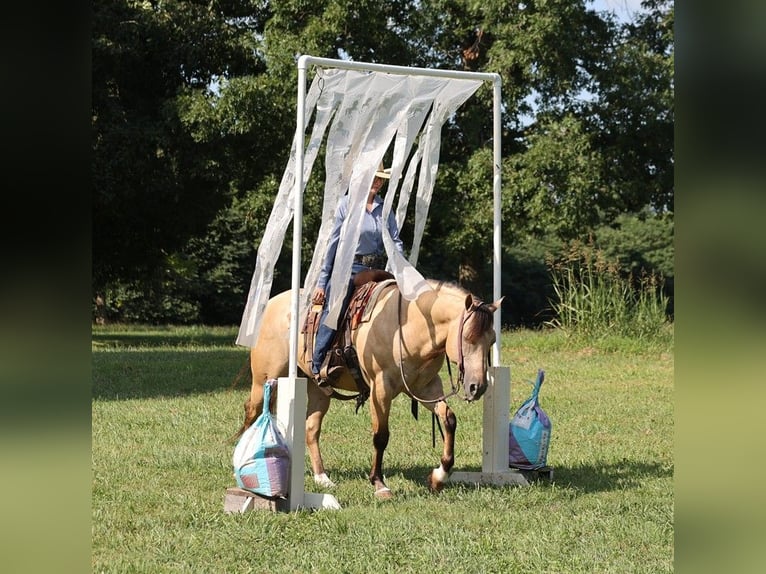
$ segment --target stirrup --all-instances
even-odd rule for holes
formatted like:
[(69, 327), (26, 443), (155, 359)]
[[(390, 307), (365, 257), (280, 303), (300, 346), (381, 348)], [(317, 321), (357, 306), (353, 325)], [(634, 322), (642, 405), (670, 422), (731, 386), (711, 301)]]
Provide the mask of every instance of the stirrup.
[(342, 371), (344, 367), (339, 365), (334, 365), (321, 369), (319, 374), (319, 378), (328, 382), (332, 381), (333, 382), (338, 380)]
[(342, 359), (341, 351), (336, 347), (329, 349), (320, 368), (318, 379), (322, 379), (328, 381), (334, 381), (338, 379), (343, 368), (343, 366), (338, 364), (330, 364), (334, 353), (338, 357)]
[(327, 378), (320, 375), (315, 375), (314, 380), (318, 387), (324, 394), (328, 396), (332, 396), (334, 389)]

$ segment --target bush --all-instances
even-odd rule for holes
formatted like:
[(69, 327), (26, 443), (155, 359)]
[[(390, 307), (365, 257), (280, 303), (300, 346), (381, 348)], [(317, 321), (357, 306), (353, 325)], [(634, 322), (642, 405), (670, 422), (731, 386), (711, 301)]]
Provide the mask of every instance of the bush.
[(666, 331), (667, 320), (666, 316), (667, 298), (663, 293), (663, 280), (658, 274), (643, 273), (637, 278), (622, 271), (617, 263), (606, 258), (603, 252), (579, 243), (573, 243), (569, 251), (563, 259), (549, 261), (556, 298), (550, 302), (557, 316), (548, 323), (571, 334), (593, 340), (597, 340), (615, 336), (643, 340), (661, 339)]
[(564, 242), (551, 231), (537, 237), (529, 236), (516, 240), (515, 244), (505, 249), (503, 260), (502, 293), (508, 298), (503, 307), (503, 324), (513, 327), (537, 327), (548, 324), (559, 318), (561, 310), (551, 306), (551, 302), (560, 302), (560, 295), (556, 290), (556, 279), (553, 275), (556, 270), (559, 274), (558, 281), (560, 289), (565, 279), (561, 274), (566, 266), (578, 262), (597, 257), (601, 265), (612, 272), (615, 285), (609, 285), (610, 289), (617, 290), (619, 285), (635, 295), (658, 291), (659, 301), (666, 304), (662, 314), (673, 320), (674, 276), (673, 220), (669, 214), (658, 215), (646, 211), (641, 213), (619, 216), (612, 225), (600, 227), (594, 230), (587, 243), (580, 241)]
[(513, 327), (521, 327), (532, 328), (537, 327), (555, 318), (549, 302), (555, 295), (552, 286), (552, 278), (545, 259), (552, 254), (560, 254), (563, 249), (563, 243), (550, 237), (541, 239), (528, 239), (522, 243), (507, 250), (503, 261), (502, 272), (502, 292), (508, 299), (502, 306), (503, 316), (503, 324)]
[(133, 282), (125, 284), (116, 284), (109, 287), (104, 295), (98, 295), (94, 304), (93, 317), (96, 323), (117, 323), (137, 324), (144, 323), (154, 325), (166, 324), (185, 325), (200, 323), (200, 304), (188, 297), (188, 292), (178, 280)]

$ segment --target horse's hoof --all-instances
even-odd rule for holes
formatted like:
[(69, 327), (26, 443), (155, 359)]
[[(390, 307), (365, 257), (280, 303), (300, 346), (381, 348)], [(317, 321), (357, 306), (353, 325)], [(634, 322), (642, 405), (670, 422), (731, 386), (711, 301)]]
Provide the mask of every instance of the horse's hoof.
[(445, 485), (445, 483), (436, 479), (432, 471), (427, 478), (427, 484), (430, 492), (434, 493), (438, 493), (442, 491)]
[(319, 474), (315, 474), (314, 479), (315, 483), (320, 486), (326, 488), (335, 488), (336, 484), (328, 477), (326, 473)]
[(375, 497), (381, 500), (387, 500), (392, 499), (394, 495), (388, 487), (382, 487), (375, 491)]
[(442, 491), (448, 479), (449, 475), (441, 466), (433, 469), (429, 474), (427, 478), (428, 489), (432, 492), (437, 493)]

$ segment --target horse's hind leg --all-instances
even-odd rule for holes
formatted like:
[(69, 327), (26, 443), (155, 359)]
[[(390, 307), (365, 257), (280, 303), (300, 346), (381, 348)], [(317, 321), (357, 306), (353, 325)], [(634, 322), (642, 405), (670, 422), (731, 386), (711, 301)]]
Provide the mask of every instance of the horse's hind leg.
[(326, 473), (320, 449), (319, 442), (321, 431), (322, 421), (329, 408), (330, 399), (317, 385), (310, 381), (308, 384), (308, 401), (306, 419), (305, 440), (311, 463), (315, 483), (326, 488), (331, 488), (335, 486)]
[[(250, 369), (252, 378), (251, 391), (244, 405), (244, 418), (242, 426), (235, 437), (239, 437), (255, 420), (263, 412), (263, 398), (264, 394), (263, 385), (268, 379), (286, 376), (288, 369), (288, 347), (281, 342), (277, 342), (264, 335), (250, 351)], [(276, 393), (273, 392), (270, 406), (273, 413), (276, 405)]]
[[(387, 499), (393, 496), (390, 490), (385, 484), (383, 476), (383, 456), (389, 440), (389, 420), (391, 400), (382, 393), (373, 392), (370, 398), (374, 452), (373, 453), (372, 464), (369, 479), (375, 490), (375, 496), (382, 499)], [(374, 388), (381, 389), (384, 383), (379, 380)]]
[[(263, 386), (266, 379), (253, 379), (250, 393), (244, 404), (244, 415), (243, 422), (238, 431), (229, 439), (232, 441), (237, 441), (261, 413), (263, 409), (263, 399), (264, 393)], [(276, 397), (272, 396), (272, 402)]]
[(454, 466), (454, 445), (457, 422), (455, 414), (443, 400), (435, 404), (431, 410), (438, 416), (444, 430), (444, 445), (439, 467), (433, 469), (429, 475), (427, 481), (429, 489), (433, 492), (440, 492), (444, 487)]

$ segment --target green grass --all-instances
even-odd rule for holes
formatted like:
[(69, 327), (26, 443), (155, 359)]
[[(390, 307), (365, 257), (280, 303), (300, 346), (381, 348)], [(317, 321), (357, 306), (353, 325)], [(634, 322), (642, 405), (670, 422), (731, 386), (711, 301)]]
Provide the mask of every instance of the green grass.
[[(442, 441), (432, 446), (430, 417), (424, 409), (416, 422), (404, 397), (395, 400), (384, 470), (396, 498), (382, 503), (374, 498), (367, 477), (372, 453), (370, 419), (366, 406), (355, 415), (353, 402), (334, 402), (325, 421), (321, 444), (329, 475), (338, 485), (333, 493), (343, 507), (341, 511), (255, 512), (228, 515), (222, 511), (225, 489), (234, 485), (230, 460), (234, 445), (226, 440), (240, 426), (249, 383), (231, 386), (247, 358), (247, 350), (233, 345), (237, 328), (169, 328), (105, 326), (93, 328), (92, 447), (92, 564), (94, 572), (450, 572), (653, 573), (673, 571), (673, 348), (621, 344), (619, 352), (600, 346), (577, 346), (559, 331), (516, 331), (502, 333), (502, 362), (512, 368), (512, 412), (528, 396), (538, 367), (547, 371), (540, 401), (554, 423), (548, 461), (554, 469), (554, 480), (525, 487), (502, 487), (449, 484), (440, 495), (429, 494), (423, 479), (438, 462)], [(455, 470), (481, 470), (481, 405), (450, 401), (458, 419)], [(306, 491), (320, 492), (311, 479), (307, 457)]]

